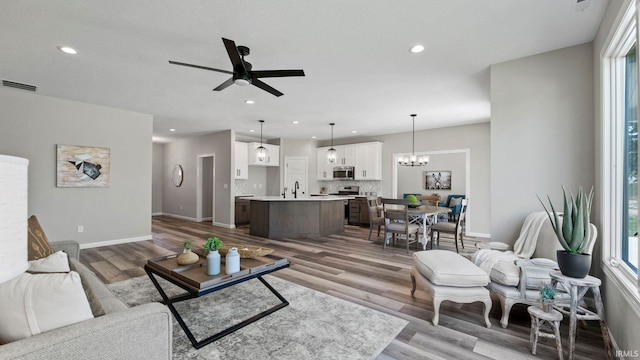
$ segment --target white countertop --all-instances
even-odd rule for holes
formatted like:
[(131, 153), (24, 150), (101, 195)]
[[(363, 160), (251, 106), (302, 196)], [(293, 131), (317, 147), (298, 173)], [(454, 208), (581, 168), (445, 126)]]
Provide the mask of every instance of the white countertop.
[(255, 197), (247, 198), (247, 200), (256, 201), (327, 201), (344, 200), (353, 199), (353, 196), (337, 195), (329, 195), (325, 196), (309, 196), (294, 198), (292, 196), (285, 198), (281, 196), (259, 196)]

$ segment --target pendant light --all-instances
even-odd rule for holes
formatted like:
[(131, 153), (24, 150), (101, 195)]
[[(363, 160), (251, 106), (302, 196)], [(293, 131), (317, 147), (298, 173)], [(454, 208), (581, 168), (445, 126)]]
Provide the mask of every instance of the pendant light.
[(423, 155), (419, 157), (415, 155), (414, 146), (415, 148), (415, 120), (416, 114), (410, 114), (413, 120), (412, 137), (412, 151), (410, 156), (403, 156), (399, 157), (398, 162), (399, 166), (423, 166), (428, 164), (429, 160), (429, 156), (425, 156)]
[(263, 140), (262, 133), (264, 120), (258, 120), (260, 123), (261, 128), (260, 137), (260, 145), (255, 151), (256, 157), (259, 162), (263, 162), (267, 159), (268, 155), (268, 151), (263, 145)]
[(337, 152), (335, 148), (333, 146), (333, 128), (335, 124), (336, 123), (330, 123), (331, 129), (331, 145), (330, 149), (328, 149), (327, 157), (328, 163), (335, 163), (336, 161), (337, 156)]

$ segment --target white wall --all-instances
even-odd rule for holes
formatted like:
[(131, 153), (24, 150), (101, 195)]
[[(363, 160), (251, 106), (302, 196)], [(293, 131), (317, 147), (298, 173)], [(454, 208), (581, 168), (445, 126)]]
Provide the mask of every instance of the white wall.
[[(138, 113), (60, 99), (12, 89), (0, 89), (0, 123), (3, 129), (0, 133), (0, 153), (29, 158), (29, 213), (37, 215), (50, 241), (75, 240), (85, 247), (107, 242), (151, 239), (151, 220), (152, 116)], [(56, 144), (78, 145), (110, 148), (111, 185), (106, 188), (56, 188)], [(84, 233), (77, 233), (77, 225), (84, 225)]]
[(492, 106), (491, 135), (491, 226), (492, 240), (513, 243), (527, 214), (543, 209), (535, 194), (544, 197), (548, 194), (555, 203), (562, 200), (562, 185), (575, 190), (579, 185), (589, 190), (594, 183), (594, 150), (593, 77), (592, 45), (589, 43), (498, 64), (491, 67), (491, 102)]

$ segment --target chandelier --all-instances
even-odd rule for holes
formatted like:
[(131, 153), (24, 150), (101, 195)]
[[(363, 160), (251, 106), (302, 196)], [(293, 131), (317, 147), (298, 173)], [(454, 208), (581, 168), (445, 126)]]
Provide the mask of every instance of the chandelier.
[(403, 166), (424, 166), (428, 164), (429, 160), (429, 156), (422, 155), (416, 157), (414, 149), (415, 145), (415, 120), (416, 114), (410, 114), (413, 120), (412, 139), (412, 152), (410, 156), (400, 156), (398, 160), (398, 165)]

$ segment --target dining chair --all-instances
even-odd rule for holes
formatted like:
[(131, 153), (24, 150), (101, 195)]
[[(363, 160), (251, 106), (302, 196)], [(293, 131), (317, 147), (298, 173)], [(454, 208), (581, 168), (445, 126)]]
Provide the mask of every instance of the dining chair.
[(377, 225), (378, 234), (378, 238), (380, 234), (381, 226), (385, 226), (385, 217), (381, 216), (380, 211), (378, 207), (378, 196), (367, 196), (368, 206), (369, 210), (370, 230), (368, 239), (371, 240), (371, 235), (373, 230)]
[[(383, 248), (386, 248), (387, 236), (390, 232), (392, 234), (392, 238), (394, 245), (398, 234), (404, 234), (404, 238), (406, 243), (406, 249), (409, 254), (409, 245), (412, 243), (416, 243), (416, 248), (418, 248), (418, 236), (420, 226), (409, 222), (408, 207), (410, 203), (409, 200), (403, 199), (391, 199), (383, 198), (382, 201), (384, 218), (385, 220), (385, 233), (383, 245)], [(411, 240), (411, 234), (413, 234), (413, 240)]]
[(436, 233), (438, 244), (439, 246), (439, 238), (440, 233), (449, 233), (454, 234), (454, 239), (456, 248), (456, 252), (459, 252), (458, 245), (458, 238), (464, 250), (463, 235), (463, 229), (467, 207), (468, 205), (469, 199), (463, 199), (461, 203), (461, 207), (459, 215), (456, 222), (439, 222), (432, 225), (430, 230), (431, 248), (433, 250), (433, 244), (436, 239), (434, 236), (434, 232)]

